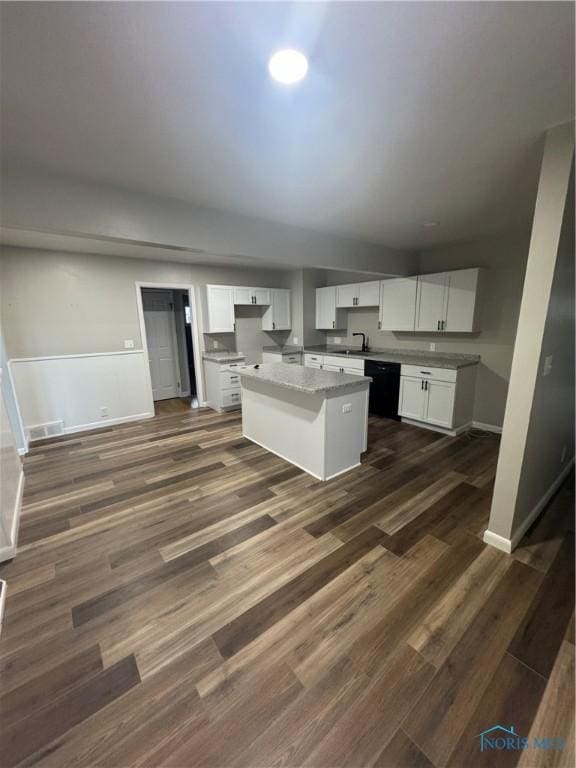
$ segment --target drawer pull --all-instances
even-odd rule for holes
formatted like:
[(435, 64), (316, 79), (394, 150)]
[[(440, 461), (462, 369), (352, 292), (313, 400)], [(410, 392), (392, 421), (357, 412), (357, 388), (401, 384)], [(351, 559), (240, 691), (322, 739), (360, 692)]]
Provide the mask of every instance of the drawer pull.
[(422, 371), (421, 369), (420, 373), (426, 375), (431, 375), (431, 372), (427, 371)]

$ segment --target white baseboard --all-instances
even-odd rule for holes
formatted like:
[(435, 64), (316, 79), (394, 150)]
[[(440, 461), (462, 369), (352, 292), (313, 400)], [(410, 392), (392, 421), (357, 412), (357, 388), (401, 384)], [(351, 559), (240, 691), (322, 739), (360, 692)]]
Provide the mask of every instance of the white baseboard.
[(497, 434), (502, 434), (502, 426), (494, 425), (476, 421), (472, 421), (472, 428), (480, 430)]
[(10, 543), (4, 547), (0, 547), (0, 563), (14, 558), (16, 554), (18, 537), (19, 525), (23, 496), (25, 478), (23, 470), (21, 471), (19, 479), (10, 533)]
[(489, 530), (485, 530), (483, 537), (483, 541), (488, 544), (500, 550), (509, 554), (512, 552), (512, 544), (511, 540), (494, 533)]
[(156, 415), (152, 412), (145, 412), (143, 413), (110, 419), (102, 419), (101, 421), (78, 425), (64, 429), (64, 434), (74, 434), (79, 432), (92, 430), (129, 422), (151, 418)]
[(458, 436), (472, 427), (474, 423), (470, 422), (453, 429), (447, 428), (405, 417), (401, 417), (402, 422), (410, 425), (436, 432), (449, 436)]
[(484, 532), (483, 538), (484, 542), (493, 546), (505, 552), (510, 553), (516, 548), (527, 531), (545, 508), (559, 489), (571, 470), (574, 464), (574, 459), (573, 457), (563, 469), (556, 479), (527, 516), (510, 538), (503, 537), (494, 533), (488, 529)]

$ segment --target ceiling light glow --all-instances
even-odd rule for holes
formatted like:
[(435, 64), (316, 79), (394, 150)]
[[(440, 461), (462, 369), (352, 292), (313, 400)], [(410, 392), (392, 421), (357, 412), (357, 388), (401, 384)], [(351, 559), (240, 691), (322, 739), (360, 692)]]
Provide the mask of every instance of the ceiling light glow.
[(278, 82), (289, 85), (299, 82), (306, 76), (308, 69), (308, 62), (305, 56), (299, 51), (292, 49), (283, 49), (272, 55), (268, 63), (269, 72), (272, 78)]

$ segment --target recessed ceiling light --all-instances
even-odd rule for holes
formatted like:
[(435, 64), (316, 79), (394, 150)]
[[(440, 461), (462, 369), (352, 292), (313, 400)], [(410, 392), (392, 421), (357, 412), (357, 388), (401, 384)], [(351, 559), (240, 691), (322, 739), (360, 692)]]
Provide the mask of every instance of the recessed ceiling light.
[(300, 81), (306, 76), (308, 69), (308, 62), (305, 56), (299, 51), (292, 49), (283, 49), (273, 54), (268, 63), (268, 67), (271, 77), (278, 82), (285, 84), (293, 84)]
[(426, 221), (421, 225), (425, 228), (429, 229), (437, 227), (440, 223), (436, 221)]

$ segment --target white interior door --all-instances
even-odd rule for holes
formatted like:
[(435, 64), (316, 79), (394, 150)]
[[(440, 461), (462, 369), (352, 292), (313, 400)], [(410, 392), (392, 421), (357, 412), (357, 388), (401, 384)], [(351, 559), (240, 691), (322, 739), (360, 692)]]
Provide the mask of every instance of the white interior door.
[(143, 291), (143, 307), (153, 394), (154, 401), (178, 397), (180, 393), (178, 385), (178, 366), (173, 304), (171, 293)]

